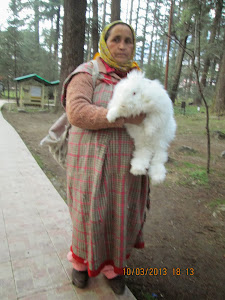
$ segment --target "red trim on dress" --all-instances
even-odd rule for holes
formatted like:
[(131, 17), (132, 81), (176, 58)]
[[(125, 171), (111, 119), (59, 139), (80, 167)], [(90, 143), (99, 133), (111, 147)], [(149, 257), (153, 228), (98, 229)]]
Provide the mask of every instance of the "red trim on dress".
[(141, 249), (145, 247), (145, 246), (144, 242), (140, 242), (136, 244), (135, 245), (134, 247), (138, 249)]
[[(72, 253), (73, 258), (79, 262), (85, 264), (87, 267), (89, 277), (96, 277), (106, 265), (110, 265), (113, 266), (114, 270), (114, 272), (120, 275), (124, 275), (124, 268), (119, 268), (115, 266), (113, 260), (108, 260), (101, 264), (99, 268), (97, 270), (93, 271), (89, 269), (89, 265), (88, 262), (85, 261), (85, 259), (81, 258), (74, 254), (72, 247), (71, 245), (70, 250)], [(136, 248), (144, 248), (144, 243), (139, 243), (134, 246)], [(126, 257), (127, 260), (130, 256), (130, 254), (127, 254)]]

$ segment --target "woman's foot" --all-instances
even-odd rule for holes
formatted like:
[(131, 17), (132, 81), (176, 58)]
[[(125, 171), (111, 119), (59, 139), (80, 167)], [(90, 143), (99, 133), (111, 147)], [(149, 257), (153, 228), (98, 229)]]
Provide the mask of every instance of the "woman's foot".
[(107, 278), (108, 283), (111, 288), (114, 292), (115, 294), (120, 295), (124, 293), (125, 289), (125, 276), (123, 275), (119, 275), (111, 279), (109, 279)]
[(75, 286), (79, 288), (85, 288), (87, 286), (88, 278), (89, 278), (88, 276), (88, 272), (86, 271), (78, 271), (74, 269), (73, 268), (72, 275), (72, 281)]

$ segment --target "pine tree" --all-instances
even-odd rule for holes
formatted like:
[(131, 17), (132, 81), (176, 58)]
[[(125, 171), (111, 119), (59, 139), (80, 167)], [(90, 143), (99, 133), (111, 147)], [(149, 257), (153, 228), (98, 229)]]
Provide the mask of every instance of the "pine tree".
[(78, 1), (80, 0), (64, 0), (64, 13), (63, 36), (63, 41), (62, 58), (60, 79), (59, 94), (61, 93), (61, 88), (63, 82), (70, 73), (79, 65), (84, 62), (84, 51), (85, 35), (85, 31), (86, 17), (85, 17), (87, 2), (86, 0)]

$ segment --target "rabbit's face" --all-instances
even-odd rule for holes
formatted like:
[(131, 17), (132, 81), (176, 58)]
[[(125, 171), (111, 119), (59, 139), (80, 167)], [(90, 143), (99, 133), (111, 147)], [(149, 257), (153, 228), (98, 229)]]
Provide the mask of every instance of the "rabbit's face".
[(117, 86), (116, 86), (113, 97), (116, 99), (119, 109), (124, 116), (135, 115), (140, 114), (142, 111), (142, 105), (143, 91), (139, 83), (129, 79), (121, 81)]

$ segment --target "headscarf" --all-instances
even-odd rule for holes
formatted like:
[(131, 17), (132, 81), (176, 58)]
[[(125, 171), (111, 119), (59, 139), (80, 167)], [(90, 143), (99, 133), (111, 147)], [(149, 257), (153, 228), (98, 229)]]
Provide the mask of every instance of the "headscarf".
[[(111, 67), (123, 72), (127, 72), (132, 69), (135, 68), (140, 69), (137, 63), (133, 61), (133, 60), (135, 53), (135, 48), (136, 42), (135, 33), (133, 29), (130, 25), (119, 20), (111, 23), (105, 26), (102, 32), (100, 37), (99, 46), (100, 54), (98, 53), (95, 54), (94, 59), (98, 56), (100, 55), (101, 58)], [(123, 24), (129, 27), (130, 28), (133, 35), (134, 47), (131, 59), (126, 63), (122, 64), (118, 64), (112, 56), (107, 46), (105, 39), (105, 37), (107, 33), (115, 24)]]

